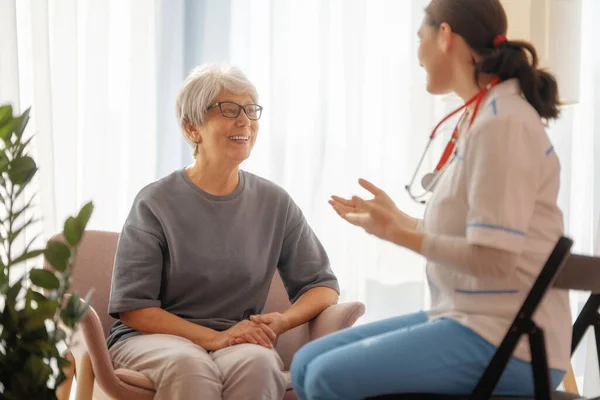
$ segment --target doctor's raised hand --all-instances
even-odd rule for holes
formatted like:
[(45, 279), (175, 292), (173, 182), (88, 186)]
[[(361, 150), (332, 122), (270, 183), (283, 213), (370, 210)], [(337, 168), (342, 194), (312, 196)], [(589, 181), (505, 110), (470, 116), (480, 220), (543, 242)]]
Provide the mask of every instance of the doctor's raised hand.
[(383, 240), (392, 241), (396, 231), (404, 229), (397, 221), (397, 215), (380, 205), (373, 202), (366, 201), (356, 195), (351, 200), (355, 205), (356, 211), (345, 212), (336, 210), (341, 217), (350, 223), (356, 226), (361, 227), (367, 232)]
[[(417, 222), (418, 220), (407, 215), (394, 206), (389, 206), (394, 204), (386, 193), (374, 186), (370, 186), (377, 191), (374, 199), (366, 200), (354, 195), (349, 201), (335, 196), (336, 200), (330, 202), (336, 211), (343, 219), (356, 226), (361, 227), (367, 232), (379, 238), (406, 248), (418, 253), (421, 253), (424, 237), (423, 233), (416, 231)], [(361, 185), (365, 188), (364, 182), (368, 185), (373, 185), (365, 181), (361, 180)], [(384, 197), (387, 198), (384, 202)]]
[[(333, 195), (329, 203), (340, 216), (355, 225), (359, 225), (347, 219), (346, 215), (350, 213), (355, 214), (362, 214), (370, 212), (375, 205), (377, 210), (381, 209), (386, 212), (385, 219), (389, 219), (394, 221), (400, 227), (407, 230), (415, 230), (417, 223), (417, 219), (413, 218), (399, 210), (393, 201), (386, 192), (376, 186), (372, 183), (364, 179), (359, 179), (358, 183), (375, 197), (369, 200), (364, 200), (359, 197), (355, 196), (350, 199), (346, 199), (338, 196)], [(368, 229), (364, 228), (370, 233)]]

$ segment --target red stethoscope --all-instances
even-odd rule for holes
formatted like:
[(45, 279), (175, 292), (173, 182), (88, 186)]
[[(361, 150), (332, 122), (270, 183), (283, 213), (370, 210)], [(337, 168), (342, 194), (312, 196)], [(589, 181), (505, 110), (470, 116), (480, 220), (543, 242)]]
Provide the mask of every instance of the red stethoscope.
[(417, 195), (413, 194), (412, 188), (419, 170), (439, 128), (449, 119), (472, 104), (476, 104), (467, 128), (471, 127), (478, 113), (480, 106), (490, 89), (499, 83), (500, 79), (497, 77), (491, 80), (483, 89), (465, 103), (465, 104), (449, 114), (438, 123), (430, 135), (429, 140), (419, 162), (410, 182), (405, 188), (412, 199), (421, 204), (425, 204), (424, 197), (431, 191), (444, 168), (448, 165), (450, 158), (453, 154), (459, 134), (459, 128), (465, 115), (464, 113), (460, 118), (449, 141), (446, 146), (438, 163), (433, 172), (427, 174), (422, 178), (421, 182), (424, 192)]

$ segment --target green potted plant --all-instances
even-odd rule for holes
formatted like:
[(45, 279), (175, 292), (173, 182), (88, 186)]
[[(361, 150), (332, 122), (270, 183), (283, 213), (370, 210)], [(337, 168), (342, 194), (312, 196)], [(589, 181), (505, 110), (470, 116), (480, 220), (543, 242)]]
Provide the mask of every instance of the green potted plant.
[[(67, 295), (70, 284), (70, 272), (75, 253), (93, 209), (92, 203), (86, 204), (75, 217), (69, 217), (64, 224), (65, 242), (49, 241), (44, 249), (34, 249), (34, 240), (23, 246), (21, 238), (26, 228), (36, 222), (28, 213), (32, 208), (33, 195), (28, 198), (25, 190), (38, 170), (36, 163), (28, 153), (31, 138), (24, 140), (23, 133), (29, 120), (29, 109), (20, 115), (14, 116), (10, 105), (0, 107), (0, 399), (55, 399), (57, 388), (65, 378), (64, 371), (70, 364), (59, 352), (59, 346), (68, 345), (71, 331), (83, 317), (89, 306), (87, 301), (82, 302), (78, 294)], [(41, 263), (42, 255), (54, 270), (44, 269), (39, 265), (32, 269), (26, 268), (25, 261)]]

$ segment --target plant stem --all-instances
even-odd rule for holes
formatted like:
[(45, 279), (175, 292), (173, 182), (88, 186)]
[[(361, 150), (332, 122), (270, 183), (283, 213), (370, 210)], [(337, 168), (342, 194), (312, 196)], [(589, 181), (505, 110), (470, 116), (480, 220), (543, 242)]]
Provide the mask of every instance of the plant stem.
[[(8, 266), (12, 263), (12, 254), (11, 256), (12, 248), (12, 241), (8, 234), (12, 232), (13, 224), (12, 217), (14, 202), (13, 196), (14, 192), (14, 187), (12, 183), (7, 187), (7, 191), (9, 196), (7, 208), (7, 218), (9, 222), (9, 226), (7, 232), (7, 236), (5, 244), (6, 257), (6, 261), (5, 265)], [(10, 282), (10, 268), (7, 268), (6, 277), (7, 275), (7, 281)], [(6, 243), (9, 246), (6, 249)]]

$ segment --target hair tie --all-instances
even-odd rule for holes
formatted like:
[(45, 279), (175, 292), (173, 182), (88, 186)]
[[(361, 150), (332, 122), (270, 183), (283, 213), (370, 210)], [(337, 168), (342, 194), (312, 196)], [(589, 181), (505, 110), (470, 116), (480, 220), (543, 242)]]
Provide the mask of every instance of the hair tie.
[(498, 47), (503, 43), (507, 41), (507, 39), (506, 35), (502, 34), (501, 34), (497, 36), (496, 37), (493, 42), (494, 48), (496, 48)]

